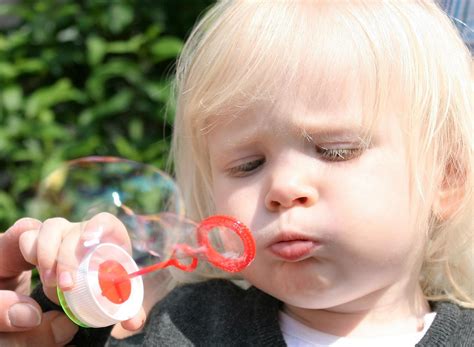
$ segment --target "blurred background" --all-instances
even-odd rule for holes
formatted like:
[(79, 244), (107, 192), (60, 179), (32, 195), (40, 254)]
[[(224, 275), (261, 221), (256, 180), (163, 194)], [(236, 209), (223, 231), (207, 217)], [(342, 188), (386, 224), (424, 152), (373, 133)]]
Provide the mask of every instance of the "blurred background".
[(4, 231), (17, 219), (27, 215), (38, 184), (52, 169), (65, 160), (92, 155), (106, 155), (123, 157), (152, 165), (164, 169), (167, 161), (174, 107), (170, 102), (169, 82), (173, 75), (174, 61), (197, 18), (213, 1), (205, 0), (0, 0), (0, 232)]
[[(80, 157), (94, 155), (118, 156), (164, 168), (167, 161), (174, 107), (170, 101), (169, 82), (173, 75), (174, 60), (181, 50), (183, 42), (199, 15), (214, 1), (210, 0), (0, 0), (0, 232), (4, 231), (18, 218), (28, 216), (38, 183), (61, 162)], [(438, 0), (458, 27), (463, 37), (472, 49), (474, 45), (474, 0)]]

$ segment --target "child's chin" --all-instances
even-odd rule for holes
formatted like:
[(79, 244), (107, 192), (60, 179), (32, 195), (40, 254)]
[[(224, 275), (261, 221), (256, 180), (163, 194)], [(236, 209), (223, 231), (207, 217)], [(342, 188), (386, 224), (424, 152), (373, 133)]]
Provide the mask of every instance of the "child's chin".
[(331, 295), (327, 288), (323, 291), (321, 288), (299, 287), (300, 288), (294, 287), (286, 287), (285, 289), (273, 290), (273, 293), (266, 290), (266, 292), (270, 294), (284, 303), (289, 305), (306, 309), (323, 309), (328, 307), (328, 300)]

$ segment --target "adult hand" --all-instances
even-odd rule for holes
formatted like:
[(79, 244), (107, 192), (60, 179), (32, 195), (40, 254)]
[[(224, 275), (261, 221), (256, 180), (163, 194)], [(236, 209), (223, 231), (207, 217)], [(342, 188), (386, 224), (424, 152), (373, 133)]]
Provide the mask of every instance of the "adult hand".
[(27, 231), (41, 229), (42, 222), (29, 218), (25, 218), (18, 221), (4, 233), (0, 235), (0, 346), (29, 346), (33, 345), (50, 346), (64, 345), (71, 340), (77, 331), (77, 326), (68, 319), (62, 312), (52, 311), (43, 314), (38, 304), (28, 296), (31, 284), (31, 270), (34, 266), (25, 260), (20, 250), (20, 237)]

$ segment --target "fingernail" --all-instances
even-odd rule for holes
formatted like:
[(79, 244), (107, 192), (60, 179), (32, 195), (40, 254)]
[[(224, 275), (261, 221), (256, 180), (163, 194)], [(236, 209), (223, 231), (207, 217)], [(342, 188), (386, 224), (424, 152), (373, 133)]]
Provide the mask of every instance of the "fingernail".
[(41, 322), (41, 313), (35, 307), (30, 304), (24, 303), (18, 303), (11, 306), (8, 311), (8, 317), (11, 324), (16, 327), (23, 328), (30, 328), (38, 326)]
[(103, 226), (97, 226), (93, 225), (95, 226), (86, 226), (86, 227), (81, 236), (83, 240), (98, 239), (99, 239), (103, 236), (104, 230)]
[(51, 322), (51, 328), (53, 333), (54, 339), (57, 344), (62, 345), (71, 341), (75, 334), (77, 333), (78, 329), (77, 325), (71, 322), (67, 316), (61, 314)]
[(104, 227), (100, 226), (97, 228), (87, 228), (86, 226), (86, 229), (81, 236), (81, 238), (85, 247), (89, 247), (94, 246), (100, 243), (100, 241), (103, 235), (103, 228)]
[(73, 281), (71, 274), (68, 272), (61, 272), (59, 276), (59, 284), (60, 288), (68, 288), (73, 287), (74, 284)]

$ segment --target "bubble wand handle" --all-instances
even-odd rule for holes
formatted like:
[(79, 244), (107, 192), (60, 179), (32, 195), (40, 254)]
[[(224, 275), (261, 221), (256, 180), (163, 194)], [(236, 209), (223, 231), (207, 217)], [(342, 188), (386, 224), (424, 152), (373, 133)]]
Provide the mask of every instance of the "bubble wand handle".
[[(147, 274), (164, 268), (170, 266), (174, 266), (184, 271), (190, 272), (196, 269), (198, 262), (196, 255), (203, 254), (211, 264), (227, 272), (237, 272), (242, 270), (250, 264), (255, 256), (255, 242), (250, 231), (244, 224), (232, 217), (219, 215), (205, 218), (197, 227), (197, 236), (200, 247), (195, 249), (185, 244), (177, 244), (170, 260), (154, 264), (143, 268), (126, 276), (129, 279)], [(208, 237), (209, 232), (216, 227), (224, 227), (232, 231), (239, 236), (242, 242), (244, 250), (242, 255), (236, 259), (229, 258), (222, 255), (213, 248)], [(191, 264), (187, 265), (182, 264), (174, 257), (178, 251), (184, 253), (192, 258)]]
[(187, 265), (181, 264), (175, 257), (169, 260), (164, 262), (160, 262), (143, 268), (135, 272), (131, 273), (126, 276), (127, 279), (131, 279), (140, 276), (156, 271), (157, 271), (169, 266), (173, 266), (178, 268), (183, 271), (190, 272), (196, 268), (198, 263), (198, 259), (194, 256), (191, 255), (195, 252), (191, 254), (187, 254), (192, 256), (191, 264)]

